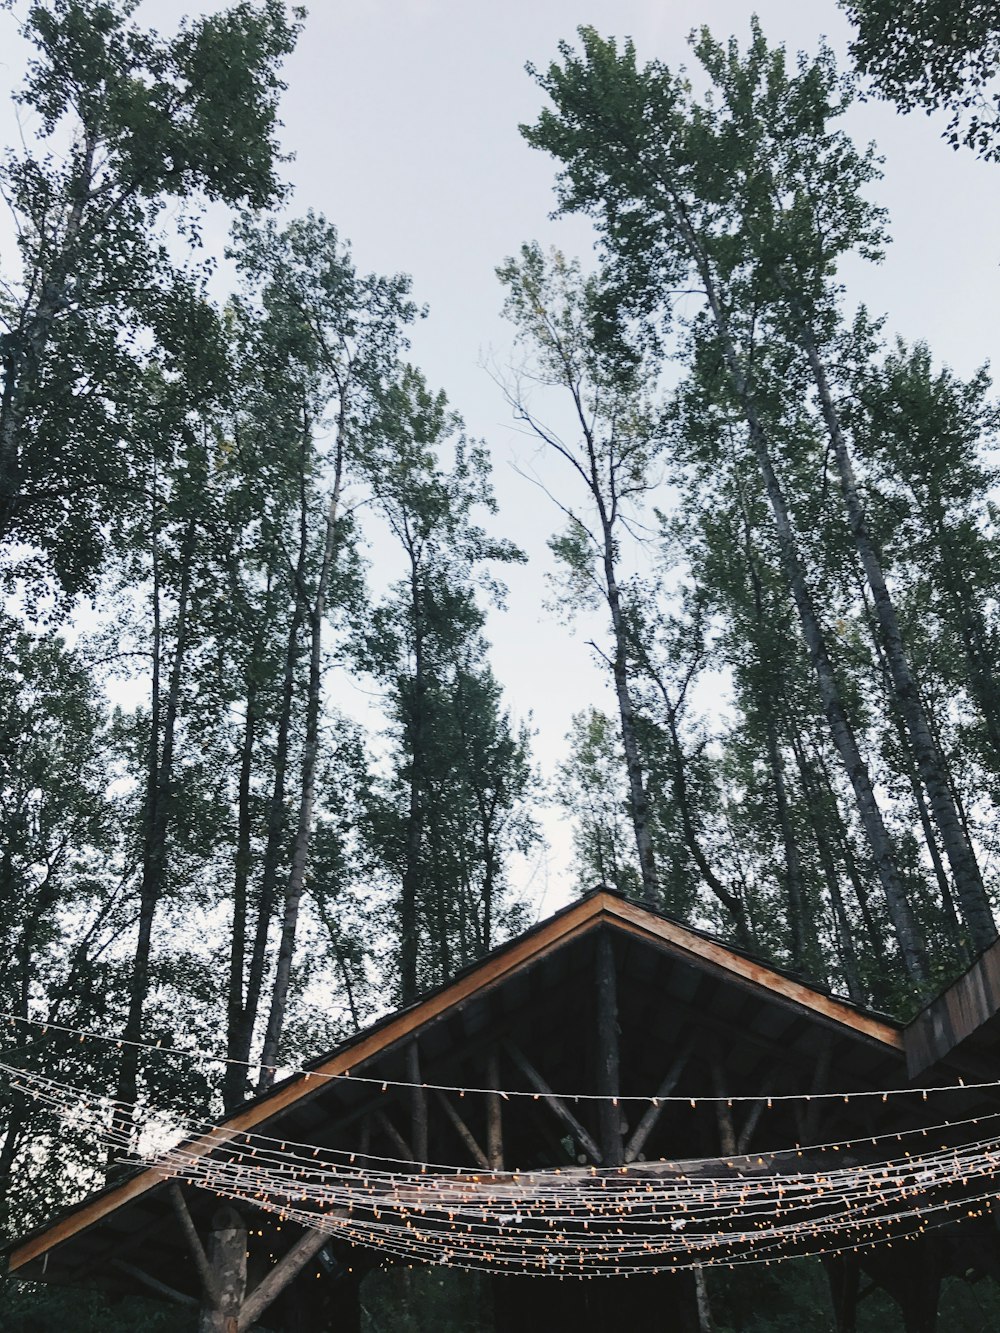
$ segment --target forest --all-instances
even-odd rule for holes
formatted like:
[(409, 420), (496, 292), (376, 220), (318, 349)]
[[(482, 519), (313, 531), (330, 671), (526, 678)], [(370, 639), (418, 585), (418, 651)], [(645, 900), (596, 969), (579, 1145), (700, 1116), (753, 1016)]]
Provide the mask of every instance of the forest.
[[(203, 1116), (231, 1109), (275, 1078), (456, 973), (537, 918), (522, 866), (546, 838), (538, 803), (550, 791), (572, 824), (574, 892), (605, 884), (865, 1007), (906, 1018), (995, 940), (1000, 886), (1000, 409), (987, 368), (959, 375), (926, 342), (889, 336), (885, 314), (858, 305), (842, 276), (847, 260), (877, 264), (889, 240), (877, 147), (853, 141), (841, 122), (858, 96), (941, 113), (946, 138), (990, 179), (1000, 157), (1000, 17), (989, 2), (841, 0), (855, 33), (847, 66), (823, 44), (796, 56), (751, 22), (738, 38), (695, 32), (686, 70), (640, 58), (632, 41), (583, 27), (529, 74), (544, 108), (520, 133), (552, 172), (554, 208), (593, 224), (597, 251), (575, 256), (531, 241), (496, 262), (496, 291), (516, 353), (493, 373), (498, 407), (549, 461), (553, 597), (581, 658), (597, 662), (609, 689), (575, 719), (556, 772), (543, 773), (533, 750), (531, 698), (512, 698), (493, 668), (487, 628), (524, 553), (506, 533), (490, 450), (410, 357), (413, 330), (426, 314), (407, 274), (364, 271), (337, 225), (288, 192), (280, 142), (283, 68), (309, 21), (281, 0), (240, 0), (162, 35), (126, 0), (3, 0), (0, 21), (16, 22), (34, 53), (14, 98), (27, 131), (0, 159), (4, 249), (0, 266), (0, 1010), (6, 1059), (102, 1095)], [(8, 1086), (0, 1087), (0, 1231), (10, 1240), (101, 1183), (109, 1166), (86, 1137)], [(744, 1279), (717, 1295), (718, 1329), (814, 1328), (816, 1274), (806, 1265), (781, 1297), (771, 1272), (751, 1299)], [(21, 1330), (66, 1327), (66, 1297), (8, 1282), (0, 1295), (0, 1327)], [(187, 1328), (155, 1304), (116, 1309), (75, 1296), (76, 1329)], [(478, 1329), (462, 1301), (447, 1300), (425, 1326)], [(143, 1044), (215, 1053), (220, 1061), (172, 1061)], [(226, 215), (226, 253), (206, 242), (204, 217)], [(376, 702), (359, 714), (346, 680)]]

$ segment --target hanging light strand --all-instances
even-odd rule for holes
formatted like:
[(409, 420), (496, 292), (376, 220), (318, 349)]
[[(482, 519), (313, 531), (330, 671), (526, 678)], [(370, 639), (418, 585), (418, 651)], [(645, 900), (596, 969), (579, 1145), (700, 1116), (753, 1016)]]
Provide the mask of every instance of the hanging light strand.
[[(507, 1173), (439, 1171), (427, 1163), (411, 1163), (401, 1172), (391, 1162), (324, 1150), (324, 1160), (308, 1160), (300, 1150), (308, 1147), (244, 1133), (218, 1146), (221, 1156), (185, 1141), (164, 1144), (162, 1136), (204, 1133), (204, 1123), (99, 1097), (36, 1073), (2, 1067), (21, 1092), (47, 1104), (69, 1128), (91, 1132), (102, 1147), (140, 1165), (283, 1219), (401, 1258), (471, 1268), (559, 1275), (600, 1276), (700, 1264), (772, 1263), (795, 1254), (840, 1252), (923, 1231), (962, 1212), (978, 1215), (993, 1197), (992, 1181), (1000, 1164), (1000, 1136), (980, 1133), (972, 1142), (929, 1145), (942, 1134), (955, 1133), (955, 1124), (895, 1134), (902, 1153), (890, 1159), (810, 1171), (793, 1168), (796, 1161), (844, 1144), (821, 1145), (762, 1156), (699, 1162)], [(997, 1128), (992, 1116), (966, 1122), (965, 1129)]]
[[(968, 1082), (959, 1077), (954, 1084), (813, 1092), (726, 1094), (606, 1094), (587, 1092), (557, 1092), (549, 1094), (567, 1102), (657, 1105), (686, 1103), (693, 1107), (724, 1103), (728, 1105), (793, 1103), (900, 1098), (920, 1098), (926, 1100), (929, 1095), (962, 1092), (1000, 1093), (1000, 1081)], [(30, 1018), (0, 1010), (0, 1020), (13, 1030), (20, 1024), (39, 1029), (42, 1035), (52, 1032), (74, 1038), (77, 1042), (96, 1041), (120, 1048), (126, 1046), (169, 1057), (181, 1058), (198, 1063), (240, 1067), (249, 1070), (262, 1068), (261, 1062), (237, 1060), (212, 1052), (120, 1038), (111, 1035)], [(419, 1082), (353, 1073), (349, 1069), (333, 1072), (305, 1066), (288, 1068), (286, 1077), (340, 1083), (374, 1086), (383, 1090), (426, 1091), (478, 1096), (499, 1095), (505, 1099), (538, 1099), (540, 1094), (536, 1089), (513, 1088), (501, 1089), (462, 1084)], [(16, 1050), (0, 1050), (0, 1056), (14, 1057), (22, 1053)]]

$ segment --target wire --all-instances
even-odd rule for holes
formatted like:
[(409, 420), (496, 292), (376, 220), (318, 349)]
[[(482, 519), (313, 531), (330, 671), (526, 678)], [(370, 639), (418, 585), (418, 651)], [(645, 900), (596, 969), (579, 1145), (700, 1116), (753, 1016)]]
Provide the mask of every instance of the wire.
[[(582, 1092), (552, 1092), (545, 1094), (569, 1102), (640, 1103), (653, 1106), (664, 1104), (736, 1104), (802, 1102), (878, 1098), (884, 1101), (891, 1097), (919, 1096), (925, 1100), (931, 1094), (971, 1091), (1000, 1091), (1000, 1080), (970, 1083), (959, 1077), (957, 1083), (946, 1085), (781, 1094), (667, 1094), (632, 1094), (618, 1095)], [(388, 1089), (421, 1090), (456, 1093), (460, 1095), (497, 1095), (505, 1099), (523, 1098), (538, 1100), (544, 1095), (532, 1089), (505, 1089), (411, 1081), (355, 1074), (348, 1070), (332, 1073), (302, 1066), (289, 1069), (288, 1077), (364, 1084)], [(212, 1053), (114, 1037), (110, 1035), (29, 1018), (0, 1010), (0, 1019), (13, 1026), (19, 1023), (41, 1028), (43, 1035), (50, 1030), (74, 1037), (79, 1041), (92, 1040), (185, 1058), (193, 1061), (243, 1067), (247, 1069), (263, 1068), (262, 1063), (238, 1060)], [(15, 1055), (17, 1051), (0, 1049), (0, 1057)]]

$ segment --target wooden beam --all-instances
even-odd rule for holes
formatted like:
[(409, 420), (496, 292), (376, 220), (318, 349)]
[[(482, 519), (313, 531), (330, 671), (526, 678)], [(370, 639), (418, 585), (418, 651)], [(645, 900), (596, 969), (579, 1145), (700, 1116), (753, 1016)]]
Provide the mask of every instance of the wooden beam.
[(731, 1104), (722, 1098), (728, 1097), (723, 1066), (720, 1057), (716, 1054), (711, 1061), (711, 1070), (714, 1094), (716, 1098), (715, 1107), (721, 1153), (726, 1156), (737, 1155), (737, 1140)]
[(203, 1291), (209, 1302), (216, 1306), (220, 1305), (220, 1293), (217, 1287), (214, 1273), (192, 1219), (182, 1192), (175, 1180), (167, 1188), (200, 1279)]
[(377, 1108), (373, 1113), (375, 1119), (396, 1147), (402, 1159), (410, 1161), (414, 1161), (414, 1155), (410, 1146), (383, 1110)]
[[(798, 1101), (794, 1104), (798, 1129), (801, 1141), (807, 1143), (817, 1135), (821, 1110), (826, 1104), (820, 1100), (811, 1100), (804, 1103)], [(808, 1091), (810, 1098), (815, 1098), (819, 1093), (827, 1091), (832, 1057), (832, 1039), (828, 1036), (820, 1045)]]
[(137, 1266), (121, 1259), (112, 1259), (112, 1266), (134, 1279), (158, 1294), (178, 1304), (197, 1309), (200, 1303), (197, 1299), (172, 1287), (149, 1274)]
[(266, 1310), (328, 1242), (330, 1238), (326, 1232), (316, 1229), (306, 1230), (242, 1303), (238, 1318), (238, 1333), (246, 1333), (260, 1318)]
[(604, 1099), (598, 1105), (601, 1155), (604, 1165), (620, 1165), (625, 1160), (622, 1137), (622, 1110), (618, 1100), (620, 1093), (620, 1066), (617, 1003), (617, 983), (613, 945), (610, 932), (606, 929), (598, 932), (596, 952), (596, 1029), (598, 1090)]
[(772, 1092), (774, 1085), (774, 1079), (769, 1077), (763, 1082), (760, 1098), (752, 1103), (737, 1137), (736, 1152), (742, 1155), (747, 1153), (754, 1134), (767, 1104), (766, 1099)]
[(407, 1078), (412, 1086), (410, 1090), (411, 1112), (411, 1140), (413, 1148), (413, 1160), (426, 1164), (428, 1158), (428, 1112), (426, 1091), (422, 1086), (418, 1043), (415, 1037), (407, 1046)]
[(491, 1170), (491, 1164), (487, 1154), (483, 1152), (475, 1138), (462, 1118), (452, 1104), (445, 1092), (438, 1090), (436, 1095), (438, 1101), (463, 1143), (479, 1166), (486, 1170)]
[(508, 1039), (503, 1043), (511, 1058), (535, 1089), (541, 1098), (570, 1129), (581, 1146), (595, 1164), (601, 1164), (601, 1154), (600, 1149), (584, 1126), (579, 1122), (562, 1099), (556, 1095), (535, 1068), (512, 1040)]
[(690, 1033), (672, 1062), (651, 1103), (643, 1115), (624, 1148), (624, 1160), (628, 1163), (634, 1162), (643, 1150), (664, 1109), (665, 1102), (661, 1100), (670, 1096), (680, 1081), (696, 1042), (695, 1034)]
[(486, 1077), (487, 1087), (495, 1090), (488, 1093), (486, 1099), (487, 1139), (487, 1152), (489, 1168), (493, 1170), (503, 1170), (504, 1160), (502, 1125), (502, 1099), (497, 1090), (501, 1088), (499, 1053), (495, 1045), (490, 1050), (487, 1060)]

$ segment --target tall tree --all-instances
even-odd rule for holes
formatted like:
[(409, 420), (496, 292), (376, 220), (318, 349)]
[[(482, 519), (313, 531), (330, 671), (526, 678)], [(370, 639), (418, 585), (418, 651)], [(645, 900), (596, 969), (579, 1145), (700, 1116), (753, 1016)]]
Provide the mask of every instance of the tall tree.
[[(291, 457), (291, 510), (273, 533), (279, 546), (285, 543), (292, 606), (288, 622), (278, 734), (260, 903), (244, 998), (237, 1004), (239, 960), (233, 964), (230, 1045), (233, 1060), (247, 1061), (261, 992), (271, 905), (277, 901), (279, 867), (284, 853), (288, 759), (299, 653), (305, 656), (303, 738), (291, 848), (281, 898), (281, 926), (262, 1054), (261, 1087), (273, 1079), (287, 1004), (301, 904), (305, 887), (319, 766), (324, 629), (345, 579), (344, 556), (351, 528), (350, 514), (344, 512), (345, 489), (354, 483), (368, 486), (380, 442), (374, 420), (382, 392), (404, 342), (404, 328), (416, 316), (406, 278), (358, 274), (348, 250), (327, 220), (311, 214), (281, 230), (274, 223), (240, 228), (234, 252), (252, 297), (239, 306), (252, 333), (246, 344), (250, 410), (264, 406), (264, 420), (242, 422), (243, 438), (267, 444), (271, 422), (282, 420), (280, 435)], [(259, 366), (266, 368), (264, 395), (254, 381)]]
[(607, 246), (631, 281), (667, 300), (671, 290), (696, 284), (704, 294), (703, 312), (693, 323), (692, 334), (702, 366), (721, 365), (731, 406), (742, 418), (775, 526), (783, 568), (809, 654), (830, 731), (850, 781), (878, 869), (906, 968), (917, 982), (928, 975), (923, 943), (892, 841), (833, 667), (826, 629), (815, 602), (768, 421), (771, 402), (758, 385), (758, 366), (750, 356), (755, 336), (753, 283), (749, 282), (726, 177), (711, 109), (693, 106), (687, 84), (655, 62), (640, 70), (630, 43), (621, 51), (589, 29), (581, 29), (582, 56), (563, 45), (561, 64), (553, 64), (539, 79), (556, 106), (543, 112), (536, 126), (524, 131), (531, 143), (552, 152), (564, 165), (560, 188), (562, 209), (587, 211), (596, 218)]
[[(388, 689), (395, 720), (396, 776), (380, 822), (380, 837), (399, 876), (397, 927), (400, 1000), (411, 1003), (427, 975), (427, 958), (421, 959), (421, 939), (437, 937), (437, 965), (429, 975), (446, 976), (454, 969), (450, 951), (453, 912), (466, 900), (469, 867), (459, 867), (457, 903), (448, 901), (456, 882), (444, 875), (441, 855), (447, 811), (455, 796), (455, 777), (478, 759), (490, 762), (467, 793), (477, 805), (478, 846), (468, 854), (484, 856), (479, 932), (484, 941), (493, 935), (501, 847), (499, 815), (518, 805), (528, 778), (522, 745), (511, 744), (509, 725), (497, 708), (495, 687), (481, 665), (483, 612), (475, 598), (476, 582), (498, 591), (488, 574), (488, 564), (524, 558), (510, 542), (489, 537), (477, 521), (477, 511), (495, 512), (486, 452), (462, 436), (460, 420), (449, 411), (443, 394), (431, 392), (417, 371), (406, 366), (383, 398), (380, 427), (385, 446), (371, 475), (375, 501), (402, 555), (403, 573), (390, 599), (375, 611), (361, 660)], [(458, 766), (450, 748), (456, 740), (462, 747)]]
[[(17, 232), (17, 269), (6, 276), (0, 307), (0, 542), (22, 543), (41, 553), (68, 592), (91, 585), (112, 520), (122, 504), (140, 487), (127, 424), (151, 333), (170, 342), (185, 313), (184, 286), (171, 271), (162, 221), (167, 201), (186, 200), (184, 215), (193, 226), (192, 200), (204, 199), (258, 208), (274, 202), (283, 191), (275, 174), (279, 65), (294, 45), (298, 24), (279, 0), (242, 4), (187, 24), (171, 39), (140, 28), (130, 17), (134, 5), (114, 0), (34, 0), (21, 29), (36, 49), (19, 102), (36, 116), (38, 139), (0, 165), (0, 184)], [(46, 145), (68, 141), (66, 154), (53, 153)]]
[(835, 275), (839, 259), (852, 249), (874, 256), (884, 241), (881, 212), (866, 201), (862, 191), (877, 173), (872, 148), (861, 154), (834, 124), (848, 103), (828, 53), (790, 75), (782, 48), (772, 52), (756, 26), (750, 50), (742, 57), (732, 43), (724, 50), (704, 32), (696, 49), (720, 96), (711, 116), (702, 113), (702, 132), (710, 132), (717, 148), (717, 191), (724, 170), (739, 236), (757, 320), (798, 353), (813, 384), (843, 498), (844, 513), (871, 598), (872, 614), (896, 709), (902, 718), (916, 767), (945, 850), (974, 948), (982, 951), (997, 936), (974, 849), (963, 826), (931, 728), (859, 484), (835, 383), (841, 362), (866, 344), (864, 319), (841, 331)]
[[(523, 246), (518, 260), (509, 259), (497, 272), (507, 291), (505, 312), (532, 353), (531, 365), (507, 391), (519, 419), (569, 469), (586, 496), (582, 506), (556, 501), (567, 523), (565, 533), (549, 543), (566, 572), (577, 601), (600, 600), (609, 613), (611, 649), (600, 654), (614, 681), (628, 786), (628, 799), (640, 870), (642, 898), (651, 905), (659, 905), (660, 895), (653, 843), (652, 820), (634, 698), (635, 655), (629, 638), (627, 595), (621, 571), (623, 543), (634, 537), (642, 501), (659, 481), (657, 458), (663, 442), (648, 400), (647, 384), (656, 379), (658, 366), (647, 329), (627, 330), (614, 294), (599, 275), (584, 279), (578, 266), (555, 251), (547, 261), (537, 244)], [(527, 385), (531, 380), (563, 390), (570, 400), (570, 432), (565, 435), (547, 423), (540, 408), (528, 400)]]

